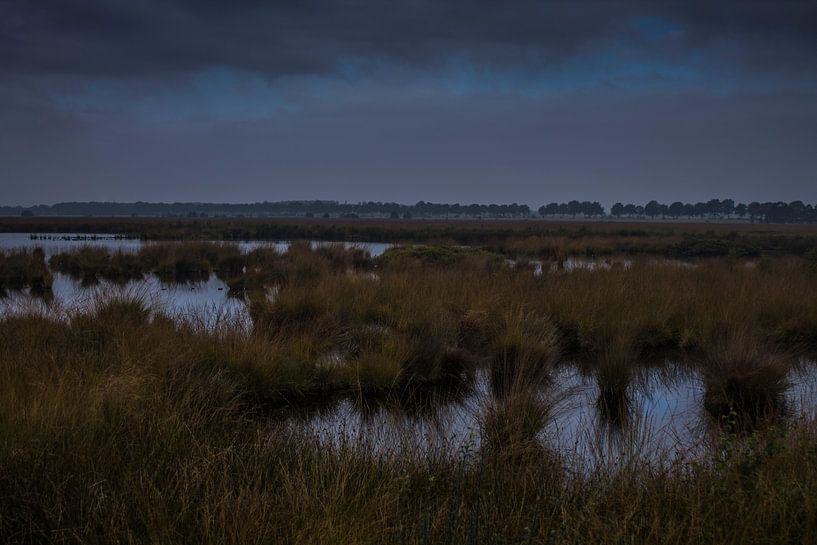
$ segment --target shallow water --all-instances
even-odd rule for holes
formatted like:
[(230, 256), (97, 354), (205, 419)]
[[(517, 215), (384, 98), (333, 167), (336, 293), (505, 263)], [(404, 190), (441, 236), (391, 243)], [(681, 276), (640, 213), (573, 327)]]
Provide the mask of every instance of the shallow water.
[[(47, 257), (63, 251), (74, 249), (83, 246), (103, 247), (109, 250), (137, 251), (143, 244), (141, 240), (123, 238), (117, 235), (99, 234), (53, 233), (45, 234), (13, 233), (0, 233), (0, 251), (6, 251), (21, 248), (33, 248), (38, 247), (43, 249)], [(39, 237), (35, 239), (31, 236)]]
[[(599, 258), (572, 257), (559, 261), (526, 260), (518, 261), (508, 258), (507, 263), (512, 266), (527, 266), (531, 268), (535, 276), (540, 276), (545, 272), (554, 273), (580, 271), (612, 270), (618, 268), (626, 270), (632, 268), (634, 260), (624, 258)], [(699, 265), (694, 262), (662, 258), (650, 260), (651, 264), (671, 267), (686, 268), (695, 268)]]
[[(18, 248), (30, 248), (39, 247), (43, 249), (47, 257), (60, 252), (77, 248), (83, 246), (90, 246), (103, 247), (110, 250), (137, 251), (146, 244), (151, 244), (137, 239), (124, 238), (120, 235), (97, 234), (57, 233), (42, 234), (16, 233), (0, 233), (0, 251)], [(236, 244), (244, 253), (260, 247), (270, 247), (284, 253), (290, 245), (290, 241), (208, 241), (229, 244)], [(377, 257), (393, 245), (385, 243), (361, 242), (344, 242), (345, 247), (357, 247), (367, 250), (373, 257)], [(312, 240), (311, 243), (314, 248), (324, 245), (332, 244), (336, 242)]]
[(213, 275), (205, 282), (165, 284), (154, 275), (120, 284), (104, 280), (92, 286), (83, 286), (80, 281), (62, 273), (55, 273), (52, 286), (53, 298), (46, 299), (30, 295), (27, 291), (10, 291), (6, 297), (0, 298), (0, 316), (32, 312), (60, 317), (91, 309), (98, 301), (119, 296), (134, 296), (143, 300), (151, 307), (175, 318), (196, 322), (208, 327), (227, 320), (233, 325), (247, 325), (251, 322), (245, 300), (229, 296), (226, 284)]
[[(243, 299), (228, 296), (228, 286), (213, 275), (205, 282), (168, 284), (162, 282), (154, 275), (147, 275), (143, 280), (133, 280), (122, 285), (104, 280), (93, 286), (83, 286), (79, 281), (60, 273), (55, 273), (52, 288), (53, 298), (46, 302), (42, 298), (32, 296), (26, 291), (10, 291), (6, 297), (0, 297), (0, 316), (31, 311), (42, 313), (60, 314), (89, 308), (100, 297), (128, 294), (143, 297), (148, 303), (172, 316), (201, 322), (205, 325), (211, 326), (223, 320), (232, 320), (244, 324), (249, 323), (249, 314)], [(26, 233), (0, 233), (0, 252), (20, 248), (42, 248), (47, 258), (57, 253), (85, 246), (103, 247), (112, 251), (136, 252), (147, 243), (136, 239), (130, 239), (115, 235), (63, 233), (33, 235)], [(290, 241), (243, 241), (234, 243), (245, 253), (258, 248), (272, 248), (284, 253), (290, 245)], [(383, 243), (356, 243), (344, 243), (346, 247), (355, 247), (365, 249), (374, 257), (379, 256), (392, 245)], [(334, 243), (330, 241), (310, 241), (313, 248)]]
[[(584, 473), (606, 466), (618, 466), (634, 463), (658, 466), (701, 459), (711, 448), (718, 431), (711, 418), (703, 409), (703, 385), (699, 375), (668, 361), (664, 367), (645, 370), (630, 389), (627, 411), (622, 419), (613, 422), (597, 407), (598, 388), (593, 377), (583, 374), (577, 366), (566, 365), (559, 368), (550, 384), (538, 393), (542, 401), (551, 404), (550, 418), (538, 433), (537, 440), (544, 447), (557, 451), (571, 470)], [(481, 428), (488, 408), (495, 402), (487, 373), (479, 372), (471, 390), (461, 396), (443, 397), (420, 404), (395, 400), (364, 403), (348, 399), (341, 400), (290, 420), (291, 425), (314, 434), (323, 442), (334, 445), (361, 442), (376, 450), (410, 449), (425, 455), (452, 456), (478, 452), (481, 447)], [(807, 363), (792, 371), (790, 388), (786, 397), (793, 418), (813, 418), (817, 412), (817, 370), (814, 363)]]

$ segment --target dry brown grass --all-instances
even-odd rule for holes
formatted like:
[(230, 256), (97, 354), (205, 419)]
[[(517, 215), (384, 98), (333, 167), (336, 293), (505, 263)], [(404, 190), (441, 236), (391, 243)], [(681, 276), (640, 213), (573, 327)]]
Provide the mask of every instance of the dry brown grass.
[[(817, 346), (817, 285), (799, 260), (777, 259), (748, 268), (742, 261), (711, 260), (690, 268), (641, 260), (624, 269), (548, 273), (542, 276), (470, 259), (442, 265), (419, 261), (407, 267), (381, 267), (372, 277), (335, 248), (319, 253), (296, 246), (292, 256), (259, 256), (258, 263), (286, 261), (310, 273), (287, 275), (271, 298), (258, 293), (251, 306), (256, 328), (248, 332), (225, 324), (214, 331), (176, 322), (136, 300), (116, 299), (63, 319), (32, 316), (3, 317), (0, 326), (0, 541), (11, 543), (338, 543), (808, 543), (817, 540), (817, 436), (812, 423), (786, 424), (741, 440), (724, 433), (716, 452), (691, 465), (605, 467), (589, 474), (573, 474), (540, 434), (554, 412), (547, 386), (553, 365), (566, 358), (581, 361), (613, 399), (628, 392), (635, 373), (644, 365), (656, 365), (665, 350), (702, 371), (710, 397), (726, 398), (729, 408), (748, 413), (778, 399), (788, 362), (775, 355), (782, 351), (802, 352)], [(402, 448), (376, 449), (365, 440), (330, 445), (286, 420), (298, 405), (342, 391), (358, 400), (466, 381), (482, 368), (501, 384), (481, 422), (483, 443), (456, 456)]]
[(788, 385), (788, 372), (791, 367), (791, 360), (771, 346), (757, 339), (743, 328), (738, 326), (727, 331), (708, 348), (702, 367), (702, 372), (706, 389), (705, 408), (715, 418), (734, 418), (755, 423), (762, 418), (784, 413), (784, 395)]

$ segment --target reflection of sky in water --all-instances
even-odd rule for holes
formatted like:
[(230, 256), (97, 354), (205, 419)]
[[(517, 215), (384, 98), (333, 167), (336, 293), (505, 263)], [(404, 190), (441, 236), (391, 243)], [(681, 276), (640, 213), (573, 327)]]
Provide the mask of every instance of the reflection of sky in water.
[(676, 365), (669, 363), (665, 369), (649, 369), (633, 383), (629, 391), (629, 404), (623, 421), (618, 425), (608, 423), (597, 409), (598, 389), (594, 378), (580, 373), (575, 367), (565, 367), (559, 370), (552, 389), (557, 402), (552, 420), (544, 429), (542, 435), (546, 442), (553, 445), (574, 462), (592, 466), (636, 460), (667, 461), (684, 458), (698, 449), (706, 439), (706, 420), (700, 409), (703, 391), (700, 380), (695, 374), (684, 372)]
[[(32, 239), (30, 233), (0, 233), (0, 250), (39, 247), (43, 248), (47, 256), (64, 251), (84, 246), (104, 247), (110, 250), (136, 251), (145, 243), (139, 240), (118, 238), (114, 235), (104, 234), (87, 234), (65, 233), (39, 234), (34, 236), (46, 238)], [(290, 241), (244, 241), (236, 242), (222, 241), (227, 244), (236, 244), (244, 253), (260, 247), (274, 248), (280, 252), (285, 252), (289, 246)], [(392, 244), (368, 242), (345, 242), (345, 247), (356, 247), (368, 250), (373, 257), (381, 255)], [(313, 248), (333, 243), (329, 241), (310, 241)]]
[(83, 234), (59, 233), (39, 234), (34, 236), (45, 238), (32, 239), (30, 233), (0, 233), (0, 251), (21, 248), (28, 248), (39, 247), (43, 249), (47, 257), (60, 252), (86, 246), (103, 247), (110, 250), (136, 251), (142, 246), (142, 242), (134, 239), (117, 239), (114, 235), (98, 234)]
[[(544, 269), (551, 273), (578, 271), (610, 270), (614, 268), (631, 269), (635, 263), (632, 259), (603, 257), (599, 258), (570, 257), (560, 261), (525, 260), (519, 263), (511, 258), (506, 261), (510, 265), (526, 265), (531, 267), (535, 276), (542, 276)], [(652, 265), (657, 265), (684, 268), (694, 268), (698, 265), (692, 262), (679, 260), (662, 258), (648, 261)]]
[[(612, 425), (604, 420), (597, 408), (598, 389), (592, 376), (583, 375), (575, 366), (565, 365), (558, 370), (551, 385), (541, 392), (541, 399), (552, 402), (552, 417), (537, 436), (541, 443), (560, 452), (569, 467), (576, 471), (586, 472), (602, 466), (641, 463), (661, 465), (701, 458), (711, 443), (712, 422), (702, 409), (703, 385), (699, 375), (669, 362), (664, 369), (647, 369), (631, 388), (628, 416), (622, 426)], [(360, 443), (377, 450), (409, 449), (420, 453), (454, 455), (467, 451), (474, 452), (480, 448), (480, 421), (491, 401), (491, 391), (486, 373), (479, 373), (471, 392), (462, 399), (439, 404), (418, 416), (396, 403), (385, 402), (363, 411), (352, 401), (345, 399), (291, 420), (293, 426), (306, 429), (328, 444)], [(817, 387), (817, 375), (814, 364), (803, 366), (787, 395), (795, 415), (814, 415)]]
[(212, 327), (221, 322), (249, 324), (250, 320), (246, 305), (242, 299), (228, 296), (228, 287), (214, 275), (205, 282), (164, 284), (157, 277), (150, 275), (141, 280), (133, 280), (121, 285), (104, 280), (95, 285), (87, 287), (81, 285), (80, 281), (60, 273), (55, 273), (52, 287), (53, 299), (47, 302), (23, 292), (9, 292), (8, 296), (0, 299), (0, 314), (24, 313), (29, 311), (60, 316), (92, 308), (96, 301), (112, 297), (126, 295), (141, 298), (150, 306), (171, 316)]
[[(105, 280), (88, 288), (66, 275), (55, 273), (52, 286), (53, 300), (46, 303), (41, 299), (29, 296), (26, 292), (10, 291), (7, 297), (0, 298), (0, 314), (32, 312), (51, 314), (86, 309), (99, 297), (128, 294), (144, 297), (146, 301), (173, 316), (212, 326), (219, 322), (232, 321), (248, 324), (250, 320), (246, 306), (242, 299), (228, 297), (228, 287), (213, 275), (206, 282), (175, 284), (163, 284), (153, 275), (146, 276), (144, 280), (133, 280), (121, 286)], [(47, 258), (57, 253), (85, 246), (103, 247), (112, 251), (136, 252), (145, 244), (140, 240), (117, 238), (113, 235), (95, 234), (43, 234), (34, 239), (27, 233), (0, 233), (0, 251), (21, 248), (41, 247)], [(259, 248), (273, 248), (282, 253), (288, 249), (290, 241), (244, 241), (236, 243), (243, 253)], [(356, 243), (344, 243), (346, 247), (355, 247), (364, 249), (374, 256), (378, 256), (392, 245), (383, 243)], [(310, 241), (313, 248), (333, 243), (325, 241)]]
[(813, 419), (817, 418), (817, 369), (815, 369), (817, 362), (810, 362), (805, 360), (793, 368), (789, 374), (789, 380), (790, 386), (786, 393), (786, 398), (787, 404), (793, 413), (806, 419)]

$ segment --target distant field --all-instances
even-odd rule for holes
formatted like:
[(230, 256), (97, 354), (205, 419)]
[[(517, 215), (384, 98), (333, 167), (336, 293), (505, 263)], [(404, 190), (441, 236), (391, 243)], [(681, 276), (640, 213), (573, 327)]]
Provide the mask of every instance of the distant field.
[(750, 224), (589, 221), (499, 220), (413, 220), (292, 218), (270, 219), (203, 218), (199, 219), (139, 218), (42, 218), (0, 218), (0, 232), (47, 233), (113, 233), (145, 240), (291, 240), (302, 239), (344, 241), (434, 243), (481, 246), (510, 257), (557, 259), (568, 256), (654, 255), (678, 258), (778, 255), (803, 255), (817, 245), (817, 225), (789, 224)]
[(684, 221), (645, 221), (569, 219), (562, 220), (546, 219), (410, 219), (332, 218), (145, 218), (109, 217), (0, 217), (0, 232), (128, 232), (137, 233), (143, 230), (150, 232), (185, 230), (233, 229), (237, 228), (256, 229), (260, 226), (299, 227), (314, 228), (332, 226), (352, 232), (376, 228), (387, 233), (421, 231), (462, 231), (532, 233), (540, 234), (586, 229), (594, 232), (611, 233), (634, 231), (643, 231), (647, 233), (724, 232), (787, 233), (802, 233), (817, 234), (817, 224), (781, 224)]

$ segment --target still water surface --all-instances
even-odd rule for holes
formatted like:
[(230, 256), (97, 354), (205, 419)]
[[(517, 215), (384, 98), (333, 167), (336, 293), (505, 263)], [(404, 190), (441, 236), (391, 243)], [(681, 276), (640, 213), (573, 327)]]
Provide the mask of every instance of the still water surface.
[[(147, 275), (143, 280), (132, 280), (122, 285), (104, 280), (93, 286), (83, 286), (79, 281), (60, 273), (55, 273), (52, 287), (53, 299), (47, 303), (24, 292), (10, 292), (8, 297), (0, 298), (0, 315), (34, 310), (45, 313), (61, 313), (86, 309), (101, 297), (125, 294), (142, 296), (152, 305), (175, 317), (198, 320), (210, 325), (226, 318), (234, 318), (245, 324), (249, 319), (244, 299), (228, 296), (228, 286), (214, 275), (204, 282), (176, 284), (163, 283), (155, 275)], [(42, 248), (47, 258), (55, 254), (85, 246), (103, 247), (111, 251), (135, 252), (148, 243), (115, 235), (63, 233), (47, 234), (11, 233), (0, 233), (0, 252), (20, 248)], [(284, 253), (290, 245), (290, 241), (243, 241), (234, 243), (245, 253), (258, 248), (273, 248)], [(366, 250), (374, 257), (379, 256), (392, 245), (383, 243), (343, 243), (348, 247), (358, 247)], [(334, 243), (329, 241), (310, 241), (313, 247)]]

